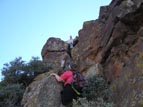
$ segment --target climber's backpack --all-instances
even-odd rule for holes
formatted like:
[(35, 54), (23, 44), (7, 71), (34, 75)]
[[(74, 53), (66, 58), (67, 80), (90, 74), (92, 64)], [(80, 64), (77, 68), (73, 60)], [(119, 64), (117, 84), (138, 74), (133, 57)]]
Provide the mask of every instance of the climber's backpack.
[(73, 74), (73, 78), (74, 80), (72, 84), (72, 89), (73, 87), (74, 91), (76, 91), (77, 94), (80, 95), (80, 91), (81, 93), (83, 86), (84, 88), (85, 83), (85, 79), (83, 75), (79, 72), (74, 72)]

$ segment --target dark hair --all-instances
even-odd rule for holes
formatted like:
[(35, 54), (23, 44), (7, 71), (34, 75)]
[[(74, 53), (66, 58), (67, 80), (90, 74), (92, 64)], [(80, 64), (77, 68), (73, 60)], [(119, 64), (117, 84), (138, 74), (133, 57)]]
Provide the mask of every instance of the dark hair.
[(71, 70), (73, 71), (77, 71), (77, 65), (75, 64), (71, 64)]

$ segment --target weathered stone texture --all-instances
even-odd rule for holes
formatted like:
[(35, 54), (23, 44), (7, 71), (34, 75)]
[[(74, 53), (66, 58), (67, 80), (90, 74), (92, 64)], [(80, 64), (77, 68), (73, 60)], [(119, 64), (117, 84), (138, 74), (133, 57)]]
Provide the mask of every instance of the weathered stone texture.
[(23, 107), (60, 107), (61, 103), (61, 98), (60, 93), (62, 89), (62, 85), (56, 81), (56, 79), (52, 76), (49, 75), (51, 72), (43, 74), (42, 74), (37, 77), (27, 88), (24, 95), (22, 102)]

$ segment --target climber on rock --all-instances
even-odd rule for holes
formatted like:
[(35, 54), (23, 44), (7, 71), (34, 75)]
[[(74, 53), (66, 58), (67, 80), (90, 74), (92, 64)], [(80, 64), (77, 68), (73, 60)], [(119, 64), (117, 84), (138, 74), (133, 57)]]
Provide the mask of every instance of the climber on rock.
[[(72, 82), (74, 81), (74, 77), (73, 76), (74, 72), (76, 72), (77, 67), (74, 63), (71, 67), (71, 68), (68, 69), (62, 74), (60, 76), (55, 73), (50, 74), (55, 77), (58, 82), (63, 82), (64, 83), (63, 87), (64, 86), (62, 91), (61, 94), (62, 104), (65, 105), (71, 104), (73, 99), (77, 99), (78, 95), (79, 96), (75, 90), (74, 90), (72, 86)], [(78, 92), (82, 92), (80, 91), (82, 90), (78, 89), (77, 88)]]

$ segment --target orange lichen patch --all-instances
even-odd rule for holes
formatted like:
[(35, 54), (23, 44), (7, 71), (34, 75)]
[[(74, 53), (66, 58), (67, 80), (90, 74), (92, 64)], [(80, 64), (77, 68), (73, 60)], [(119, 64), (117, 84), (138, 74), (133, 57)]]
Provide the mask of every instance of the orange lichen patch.
[(114, 60), (112, 60), (112, 64), (111, 62), (109, 66), (108, 64), (107, 70), (108, 69), (106, 73), (107, 79), (109, 81), (111, 81), (118, 77), (122, 70), (122, 66), (123, 66), (122, 62), (116, 59), (116, 61)]
[(118, 75), (120, 74), (122, 67), (121, 63), (117, 62), (115, 62), (112, 68), (112, 71), (113, 75), (112, 73), (113, 77), (119, 76)]

